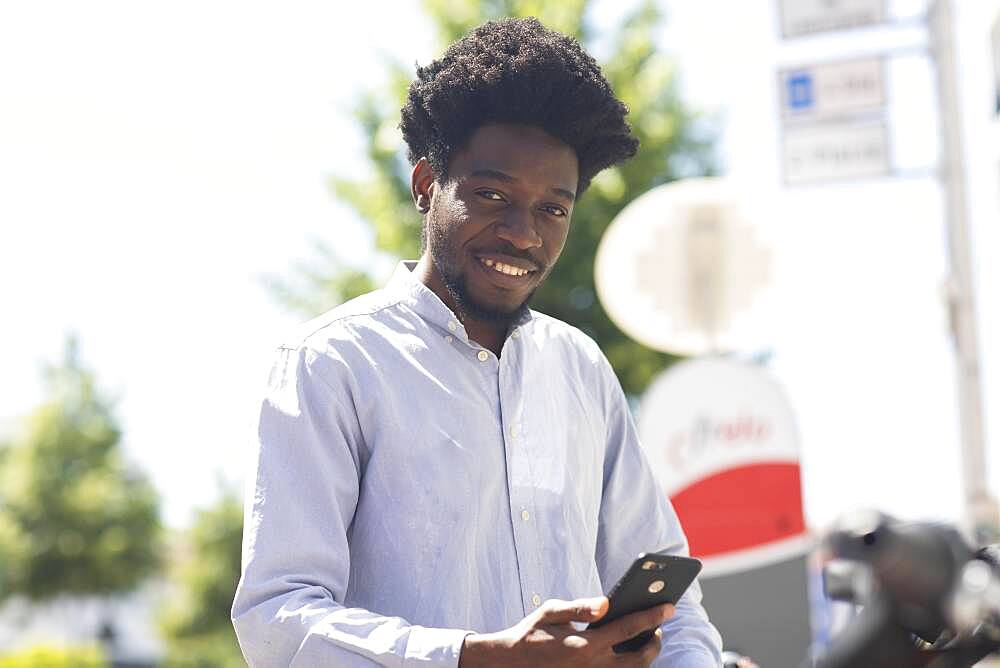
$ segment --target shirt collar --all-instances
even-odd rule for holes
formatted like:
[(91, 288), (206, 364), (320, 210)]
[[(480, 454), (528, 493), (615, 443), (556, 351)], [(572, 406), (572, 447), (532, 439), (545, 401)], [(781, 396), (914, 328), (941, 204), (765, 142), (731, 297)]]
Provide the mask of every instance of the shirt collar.
[[(461, 322), (451, 309), (429, 288), (414, 275), (413, 271), (417, 264), (416, 260), (405, 260), (398, 263), (385, 288), (398, 295), (419, 315), (426, 320), (444, 329), (457, 332), (467, 339), (467, 334)], [(534, 314), (529, 308), (512, 324), (509, 331), (525, 325), (534, 319)]]

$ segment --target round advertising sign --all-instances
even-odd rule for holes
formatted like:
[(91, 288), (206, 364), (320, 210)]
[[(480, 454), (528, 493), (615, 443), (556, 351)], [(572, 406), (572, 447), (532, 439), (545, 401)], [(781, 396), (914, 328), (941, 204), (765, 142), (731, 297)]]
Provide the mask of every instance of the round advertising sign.
[(683, 179), (653, 188), (627, 205), (610, 224), (599, 245), (595, 261), (595, 285), (602, 304), (611, 319), (632, 338), (654, 349), (685, 355), (698, 355), (758, 347), (767, 344), (773, 319), (767, 314), (766, 288), (770, 280), (770, 251), (764, 246), (749, 216), (744, 216), (729, 185), (721, 178)]
[(640, 404), (638, 427), (641, 444), (664, 491), (673, 503), (689, 541), (691, 554), (704, 560), (706, 576), (745, 570), (803, 553), (810, 541), (804, 522), (799, 465), (799, 438), (792, 410), (780, 387), (765, 371), (751, 364), (719, 358), (704, 358), (678, 363), (653, 382)]

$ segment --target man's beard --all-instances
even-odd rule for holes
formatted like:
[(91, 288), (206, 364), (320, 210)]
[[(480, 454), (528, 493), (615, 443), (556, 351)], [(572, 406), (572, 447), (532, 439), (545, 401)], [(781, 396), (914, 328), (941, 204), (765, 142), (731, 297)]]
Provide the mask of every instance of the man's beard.
[(512, 310), (503, 310), (483, 304), (474, 299), (467, 289), (465, 277), (460, 274), (446, 273), (432, 255), (435, 264), (448, 292), (454, 300), (458, 308), (464, 315), (480, 321), (508, 323), (518, 320), (528, 311), (528, 305), (535, 292), (530, 293), (523, 302)]
[[(453, 299), (461, 314), (480, 321), (509, 323), (519, 319), (527, 312), (529, 303), (534, 294), (534, 289), (520, 305), (510, 310), (506, 310), (477, 301), (468, 291), (466, 278), (462, 273), (456, 250), (447, 241), (443, 229), (426, 230), (425, 244), (429, 249), (431, 259), (449, 294)], [(433, 222), (429, 220), (427, 226), (434, 226)]]

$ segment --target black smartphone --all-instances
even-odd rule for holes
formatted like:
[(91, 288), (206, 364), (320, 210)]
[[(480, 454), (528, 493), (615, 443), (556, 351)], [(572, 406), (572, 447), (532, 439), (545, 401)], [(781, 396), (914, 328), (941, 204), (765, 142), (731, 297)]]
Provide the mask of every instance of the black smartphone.
[[(609, 593), (609, 609), (605, 616), (588, 627), (597, 628), (628, 614), (666, 603), (676, 604), (701, 570), (703, 564), (696, 558), (657, 553), (641, 553)], [(655, 627), (614, 646), (614, 652), (619, 653), (639, 650), (652, 637)]]

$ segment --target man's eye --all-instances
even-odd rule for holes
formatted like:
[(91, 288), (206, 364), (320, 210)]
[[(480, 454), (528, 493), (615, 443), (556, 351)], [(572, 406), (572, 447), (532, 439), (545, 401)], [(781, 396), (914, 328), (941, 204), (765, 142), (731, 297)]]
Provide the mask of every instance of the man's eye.
[(503, 201), (503, 197), (498, 192), (490, 190), (481, 190), (477, 191), (479, 195), (491, 200), (498, 201)]
[(542, 209), (551, 215), (558, 217), (565, 217), (568, 213), (560, 207), (552, 206), (547, 206)]

